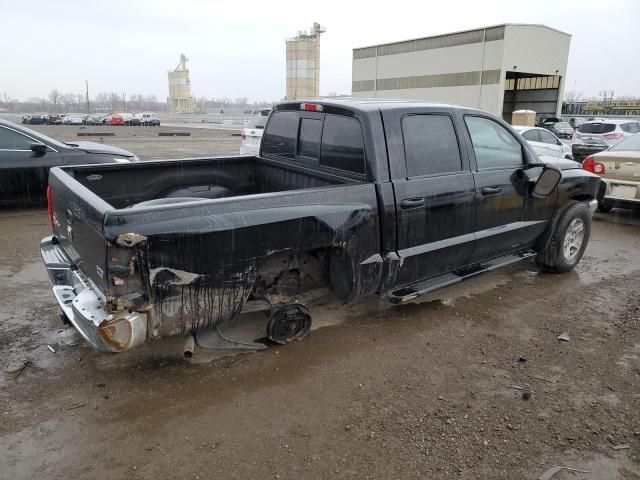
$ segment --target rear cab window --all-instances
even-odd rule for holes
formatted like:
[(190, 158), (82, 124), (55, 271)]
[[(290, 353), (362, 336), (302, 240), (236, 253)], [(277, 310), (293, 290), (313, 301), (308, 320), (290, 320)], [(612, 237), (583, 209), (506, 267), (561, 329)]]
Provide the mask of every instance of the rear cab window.
[(583, 123), (578, 130), (581, 133), (601, 134), (613, 132), (616, 128), (616, 125), (611, 123)]
[(324, 113), (316, 113), (312, 115), (295, 111), (275, 111), (271, 116), (263, 135), (262, 154), (268, 157), (283, 157), (304, 164), (318, 166), (334, 170), (338, 170), (352, 174), (365, 175), (366, 169), (363, 131), (359, 120), (353, 117)]
[(402, 130), (405, 153), (406, 170), (408, 178), (430, 175), (435, 175), (458, 172), (462, 170), (462, 163), (459, 146), (452, 119), (448, 115), (440, 114), (418, 114), (402, 117)]

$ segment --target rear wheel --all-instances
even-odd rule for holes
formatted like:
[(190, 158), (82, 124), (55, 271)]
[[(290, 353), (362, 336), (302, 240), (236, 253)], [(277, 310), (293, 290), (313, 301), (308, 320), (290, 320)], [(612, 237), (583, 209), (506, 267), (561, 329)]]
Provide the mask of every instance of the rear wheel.
[(582, 257), (590, 236), (591, 218), (588, 206), (583, 202), (573, 204), (567, 208), (558, 221), (547, 244), (539, 254), (536, 260), (539, 266), (549, 271), (558, 272), (566, 272), (572, 270), (579, 262)]

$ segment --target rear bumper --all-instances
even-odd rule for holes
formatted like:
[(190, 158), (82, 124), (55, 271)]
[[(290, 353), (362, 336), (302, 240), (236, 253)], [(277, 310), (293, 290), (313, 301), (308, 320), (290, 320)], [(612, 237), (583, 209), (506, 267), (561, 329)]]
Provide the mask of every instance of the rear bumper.
[(603, 179), (603, 193), (601, 201), (606, 206), (621, 208), (638, 209), (640, 208), (640, 182), (636, 182), (616, 180)]
[(45, 237), (41, 242), (41, 255), (49, 276), (54, 296), (60, 307), (72, 324), (87, 342), (96, 350), (100, 352), (120, 352), (139, 346), (146, 340), (147, 328), (147, 314), (138, 312), (125, 312), (110, 313), (105, 310), (105, 299), (103, 295), (83, 273), (72, 264), (65, 253), (56, 242), (55, 237)]

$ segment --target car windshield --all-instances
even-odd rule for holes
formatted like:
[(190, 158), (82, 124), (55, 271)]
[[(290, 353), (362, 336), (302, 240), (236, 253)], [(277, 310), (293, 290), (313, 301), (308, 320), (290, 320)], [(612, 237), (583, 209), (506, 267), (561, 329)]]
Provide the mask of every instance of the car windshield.
[(635, 134), (635, 135), (624, 140), (616, 144), (609, 149), (611, 151), (640, 151), (640, 134)]
[(261, 129), (265, 129), (264, 128), (266, 124), (267, 116), (261, 116), (251, 120), (247, 126), (247, 128)]
[(557, 124), (556, 122), (556, 127), (561, 127), (570, 128), (570, 124), (566, 122), (558, 122)]
[(611, 123), (584, 123), (578, 129), (580, 133), (587, 133), (600, 134), (612, 132), (616, 129), (616, 125)]

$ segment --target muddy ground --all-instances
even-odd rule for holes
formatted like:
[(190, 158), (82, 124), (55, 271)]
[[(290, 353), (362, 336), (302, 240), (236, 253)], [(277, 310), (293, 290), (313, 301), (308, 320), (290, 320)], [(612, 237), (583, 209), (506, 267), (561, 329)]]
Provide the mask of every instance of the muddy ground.
[[(640, 215), (619, 211), (595, 217), (590, 245), (577, 270), (563, 275), (541, 274), (532, 262), (516, 265), (440, 291), (413, 304), (392, 308), (374, 299), (346, 307), (324, 299), (311, 307), (316, 327), (305, 340), (255, 353), (222, 356), (198, 349), (192, 362), (181, 359), (182, 339), (163, 340), (125, 354), (99, 355), (83, 344), (73, 345), (60, 321), (39, 256), (38, 241), (50, 231), (44, 211), (0, 212), (0, 281), (0, 479), (149, 479), (190, 478), (361, 479), (461, 478), (535, 479), (555, 464), (589, 473), (561, 471), (553, 479), (640, 479), (640, 287)], [(218, 149), (216, 134), (194, 145), (183, 139), (165, 143), (167, 157), (184, 148), (200, 151)], [(236, 153), (240, 139), (222, 131), (221, 142), (229, 141), (226, 153)], [(568, 331), (568, 343), (556, 338)]]

